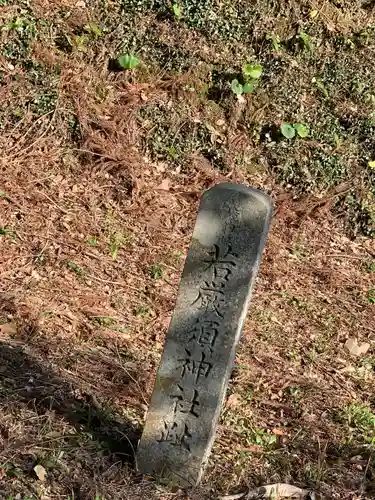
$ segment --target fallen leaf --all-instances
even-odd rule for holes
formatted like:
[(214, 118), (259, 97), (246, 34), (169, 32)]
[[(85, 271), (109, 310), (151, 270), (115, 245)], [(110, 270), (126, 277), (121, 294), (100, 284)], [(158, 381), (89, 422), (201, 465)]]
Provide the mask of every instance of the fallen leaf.
[(345, 347), (352, 355), (359, 356), (366, 354), (370, 347), (370, 343), (363, 343), (359, 344), (357, 339), (355, 338), (350, 338), (345, 342)]
[(40, 481), (43, 482), (46, 480), (46, 476), (47, 474), (46, 469), (41, 465), (39, 464), (35, 466), (33, 470)]
[(160, 190), (169, 191), (170, 189), (170, 180), (167, 178), (161, 182), (161, 184), (156, 188)]
[(283, 434), (284, 434), (282, 430), (277, 428), (275, 428), (272, 430), (273, 434), (275, 434), (277, 436), (283, 436)]
[(260, 445), (253, 445), (245, 447), (240, 447), (237, 449), (241, 452), (256, 453), (260, 453), (264, 451), (264, 447)]
[(254, 498), (256, 494), (258, 497), (265, 498), (270, 498), (274, 499), (283, 498), (304, 499), (308, 498), (312, 499), (315, 498), (314, 493), (308, 491), (294, 486), (289, 484), (283, 483), (276, 483), (269, 485), (263, 486), (252, 491), (248, 493), (248, 498)]
[(38, 282), (38, 281), (42, 280), (42, 278), (36, 270), (32, 270), (31, 276)]
[(237, 500), (241, 499), (245, 500), (256, 499), (270, 499), (275, 500), (283, 498), (288, 498), (298, 500), (315, 500), (315, 493), (308, 490), (306, 490), (284, 483), (277, 483), (268, 485), (257, 488), (248, 492), (220, 497), (219, 500)]
[(240, 406), (241, 400), (242, 399), (240, 395), (235, 393), (233, 394), (231, 394), (227, 399), (226, 403), (226, 407), (231, 408), (235, 408), (239, 406)]
[(11, 323), (7, 323), (3, 324), (0, 325), (0, 334), (9, 335), (13, 335), (17, 333), (17, 327), (16, 323), (12, 322)]

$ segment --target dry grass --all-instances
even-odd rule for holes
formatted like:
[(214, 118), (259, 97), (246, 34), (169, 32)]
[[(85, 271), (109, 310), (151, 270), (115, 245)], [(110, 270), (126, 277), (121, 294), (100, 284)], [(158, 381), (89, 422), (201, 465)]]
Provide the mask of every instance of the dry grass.
[[(78, 28), (96, 20), (98, 6), (75, 7), (76, 2), (32, 2), (33, 15), (51, 23), (41, 39), (31, 41), (28, 58), (45, 68), (36, 75), (21, 58), (15, 65), (2, 55), (0, 168), (0, 497), (53, 499), (214, 498), (220, 493), (280, 480), (312, 488), (331, 498), (371, 498), (375, 489), (373, 447), (368, 445), (372, 430), (357, 424), (349, 408), (374, 407), (374, 243), (363, 236), (351, 241), (331, 211), (343, 184), (299, 199), (293, 189), (285, 191), (276, 182), (270, 165), (273, 155), (249, 131), (248, 124), (278, 123), (286, 81), (276, 80), (281, 90), (270, 97), (264, 89), (242, 109), (231, 97), (224, 103), (208, 102), (204, 89), (214, 64), (234, 49), (206, 41), (198, 51), (199, 33), (181, 27), (169, 36), (167, 21), (148, 15), (142, 31), (155, 33), (164, 44), (171, 40), (175, 51), (186, 49), (192, 60), (199, 55), (204, 63), (177, 75), (162, 68), (142, 67), (138, 73), (108, 72), (108, 58), (114, 56), (119, 41), (111, 31), (101, 47), (101, 38), (82, 53), (75, 47), (69, 54), (55, 47), (62, 28), (55, 18), (63, 7), (72, 11), (62, 26), (72, 38)], [(167, 329), (199, 199), (205, 189), (224, 179), (263, 188), (273, 196), (277, 208), (249, 319), (243, 335), (210, 466), (201, 487), (190, 494), (173, 492), (134, 472), (134, 456)], [(180, 163), (153, 157), (150, 152), (159, 122), (139, 114), (146, 108), (164, 113), (173, 145), (186, 147), (186, 156)], [(346, 13), (326, 2), (308, 3), (322, 14), (323, 23), (332, 23), (340, 33), (347, 33), (351, 15), (357, 24), (372, 15), (354, 3)], [(256, 27), (254, 37), (268, 26), (281, 36), (284, 27), (272, 7)], [(351, 357), (344, 345), (349, 336), (372, 344), (365, 357)], [(313, 94), (302, 97), (314, 120), (319, 118), (320, 100)], [(199, 138), (207, 149), (223, 150), (223, 170), (197, 145)], [(284, 10), (295, 22), (301, 15), (301, 5), (291, 1)], [(8, 5), (2, 14), (3, 25), (20, 13), (15, 5)], [(45, 483), (38, 480), (32, 468), (39, 463), (48, 471)], [(359, 150), (344, 144), (355, 167)], [(297, 153), (308, 156), (315, 146), (311, 140)], [(19, 36), (7, 28), (2, 33), (4, 43)], [(350, 113), (350, 102), (339, 102), (342, 115)], [(248, 157), (245, 166), (237, 162), (237, 155)], [(300, 67), (291, 65), (291, 75), (302, 73)], [(281, 59), (283, 65), (292, 58), (287, 53)], [(111, 3), (108, 18), (116, 11)], [(193, 94), (188, 87), (204, 90)]]

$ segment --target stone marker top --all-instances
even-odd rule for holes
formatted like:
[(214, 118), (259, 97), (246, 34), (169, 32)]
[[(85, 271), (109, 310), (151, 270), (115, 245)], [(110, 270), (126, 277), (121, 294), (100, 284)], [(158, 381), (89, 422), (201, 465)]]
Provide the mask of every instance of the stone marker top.
[(185, 265), (174, 312), (166, 339), (166, 344), (158, 372), (144, 430), (137, 454), (137, 466), (141, 472), (155, 475), (182, 486), (191, 486), (199, 482), (213, 443), (215, 430), (234, 360), (236, 347), (239, 339), (252, 289), (259, 265), (269, 227), (271, 215), (271, 204), (267, 196), (261, 192), (241, 185), (223, 183), (212, 188), (203, 194)]

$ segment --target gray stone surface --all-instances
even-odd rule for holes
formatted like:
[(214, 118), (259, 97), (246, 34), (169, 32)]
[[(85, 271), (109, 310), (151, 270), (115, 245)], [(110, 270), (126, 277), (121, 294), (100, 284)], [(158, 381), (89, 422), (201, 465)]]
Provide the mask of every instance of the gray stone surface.
[(223, 183), (209, 190), (203, 195), (179, 290), (178, 296), (156, 380), (144, 429), (136, 457), (138, 470), (183, 487), (193, 486), (199, 481), (208, 459), (213, 442), (217, 423), (234, 361), (236, 347), (239, 340), (247, 309), (268, 232), (272, 208), (268, 197), (261, 192), (241, 185)]

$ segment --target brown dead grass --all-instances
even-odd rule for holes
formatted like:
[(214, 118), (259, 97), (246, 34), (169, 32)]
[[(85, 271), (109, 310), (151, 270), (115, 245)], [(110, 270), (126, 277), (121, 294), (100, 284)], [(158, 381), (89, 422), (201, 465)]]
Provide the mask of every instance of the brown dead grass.
[[(85, 118), (81, 151), (66, 151), (63, 140), (50, 131), (61, 129), (63, 118), (58, 110), (40, 120), (40, 131), (29, 148), (26, 134), (13, 130), (4, 144), (11, 144), (2, 163), (2, 189), (9, 198), (1, 200), (1, 226), (11, 228), (14, 234), (1, 237), (2, 317), (17, 324), (16, 332), (1, 335), (5, 349), (23, 348), (21, 367), (27, 364), (26, 377), (15, 372), (8, 374), (18, 388), (12, 403), (19, 407), (17, 421), (3, 400), (2, 425), (7, 440), (2, 455), (25, 471), (28, 463), (45, 462), (46, 451), (65, 450), (73, 433), (80, 432), (83, 424), (76, 426), (69, 413), (78, 403), (93, 406), (95, 412), (109, 407), (117, 417), (109, 423), (117, 430), (125, 420), (140, 428), (172, 309), (182, 264), (174, 252), (187, 249), (200, 194), (217, 178), (204, 167), (178, 177), (156, 171), (155, 165), (139, 157), (135, 149), (137, 130), (133, 115), (138, 99), (132, 87), (119, 83), (116, 100), (93, 120), (85, 102), (76, 103)], [(265, 469), (263, 448), (246, 445), (239, 429), (225, 417), (219, 431), (211, 473), (206, 476), (205, 485), (227, 490), (248, 482), (248, 466), (261, 478), (302, 481), (299, 472), (324, 452), (324, 464), (327, 448), (343, 439), (339, 429), (324, 415), (358, 397), (357, 382), (348, 368), (354, 363), (342, 347), (349, 335), (373, 342), (374, 322), (373, 307), (364, 298), (373, 277), (363, 273), (363, 264), (375, 250), (367, 240), (352, 242), (342, 235), (340, 227), (324, 209), (306, 217), (295, 214), (300, 206), (281, 195), (271, 233), (251, 315), (239, 350), (238, 363), (249, 367), (234, 374), (230, 391), (241, 396), (237, 416), (250, 411), (261, 429), (280, 429), (279, 456), (287, 456), (288, 470)], [(81, 443), (79, 453), (86, 452), (72, 478), (63, 471), (76, 466), (69, 456), (58, 461), (63, 468), (56, 477), (52, 465), (45, 498), (55, 498), (69, 491), (79, 491), (91, 499), (96, 489), (111, 498), (150, 498), (149, 485), (142, 485), (142, 493), (131, 485), (126, 464), (121, 466), (114, 453), (99, 455)], [(285, 389), (295, 383), (305, 388), (302, 406), (294, 408), (285, 398)], [(326, 349), (309, 364), (291, 362), (287, 353), (298, 352), (301, 359), (307, 359), (321, 337)], [(127, 235), (115, 261), (110, 256), (110, 231)], [(154, 263), (161, 263), (166, 279), (154, 282), (148, 271)], [(310, 446), (292, 453), (300, 431)], [(40, 492), (40, 487), (30, 471), (26, 491)], [(372, 397), (372, 378), (361, 389), (361, 400)], [(276, 187), (264, 178), (253, 179), (252, 184), (262, 184), (277, 195)], [(110, 317), (122, 332), (97, 322), (101, 317)], [(333, 330), (324, 330), (324, 317), (336, 316)], [(19, 480), (6, 479), (9, 492), (21, 487)], [(308, 305), (307, 311), (287, 302), (295, 297)], [(91, 248), (86, 244), (89, 235), (97, 236), (100, 245)], [(52, 372), (53, 394), (45, 381), (45, 372)], [(348, 472), (343, 466), (334, 472), (335, 482)], [(248, 391), (253, 391), (253, 404), (249, 407), (243, 398)], [(63, 88), (77, 91), (78, 82), (68, 81)], [(237, 457), (245, 450), (250, 453), (249, 464)], [(136, 316), (138, 306), (148, 308), (146, 317)], [(79, 274), (65, 265), (72, 261), (82, 270)], [(25, 422), (36, 417), (32, 432)], [(99, 467), (91, 486), (88, 476)], [(56, 442), (50, 443), (50, 434), (60, 434)], [(114, 435), (120, 442), (124, 440), (121, 431)], [(48, 399), (51, 411), (43, 406)], [(9, 368), (9, 356), (4, 365)]]

